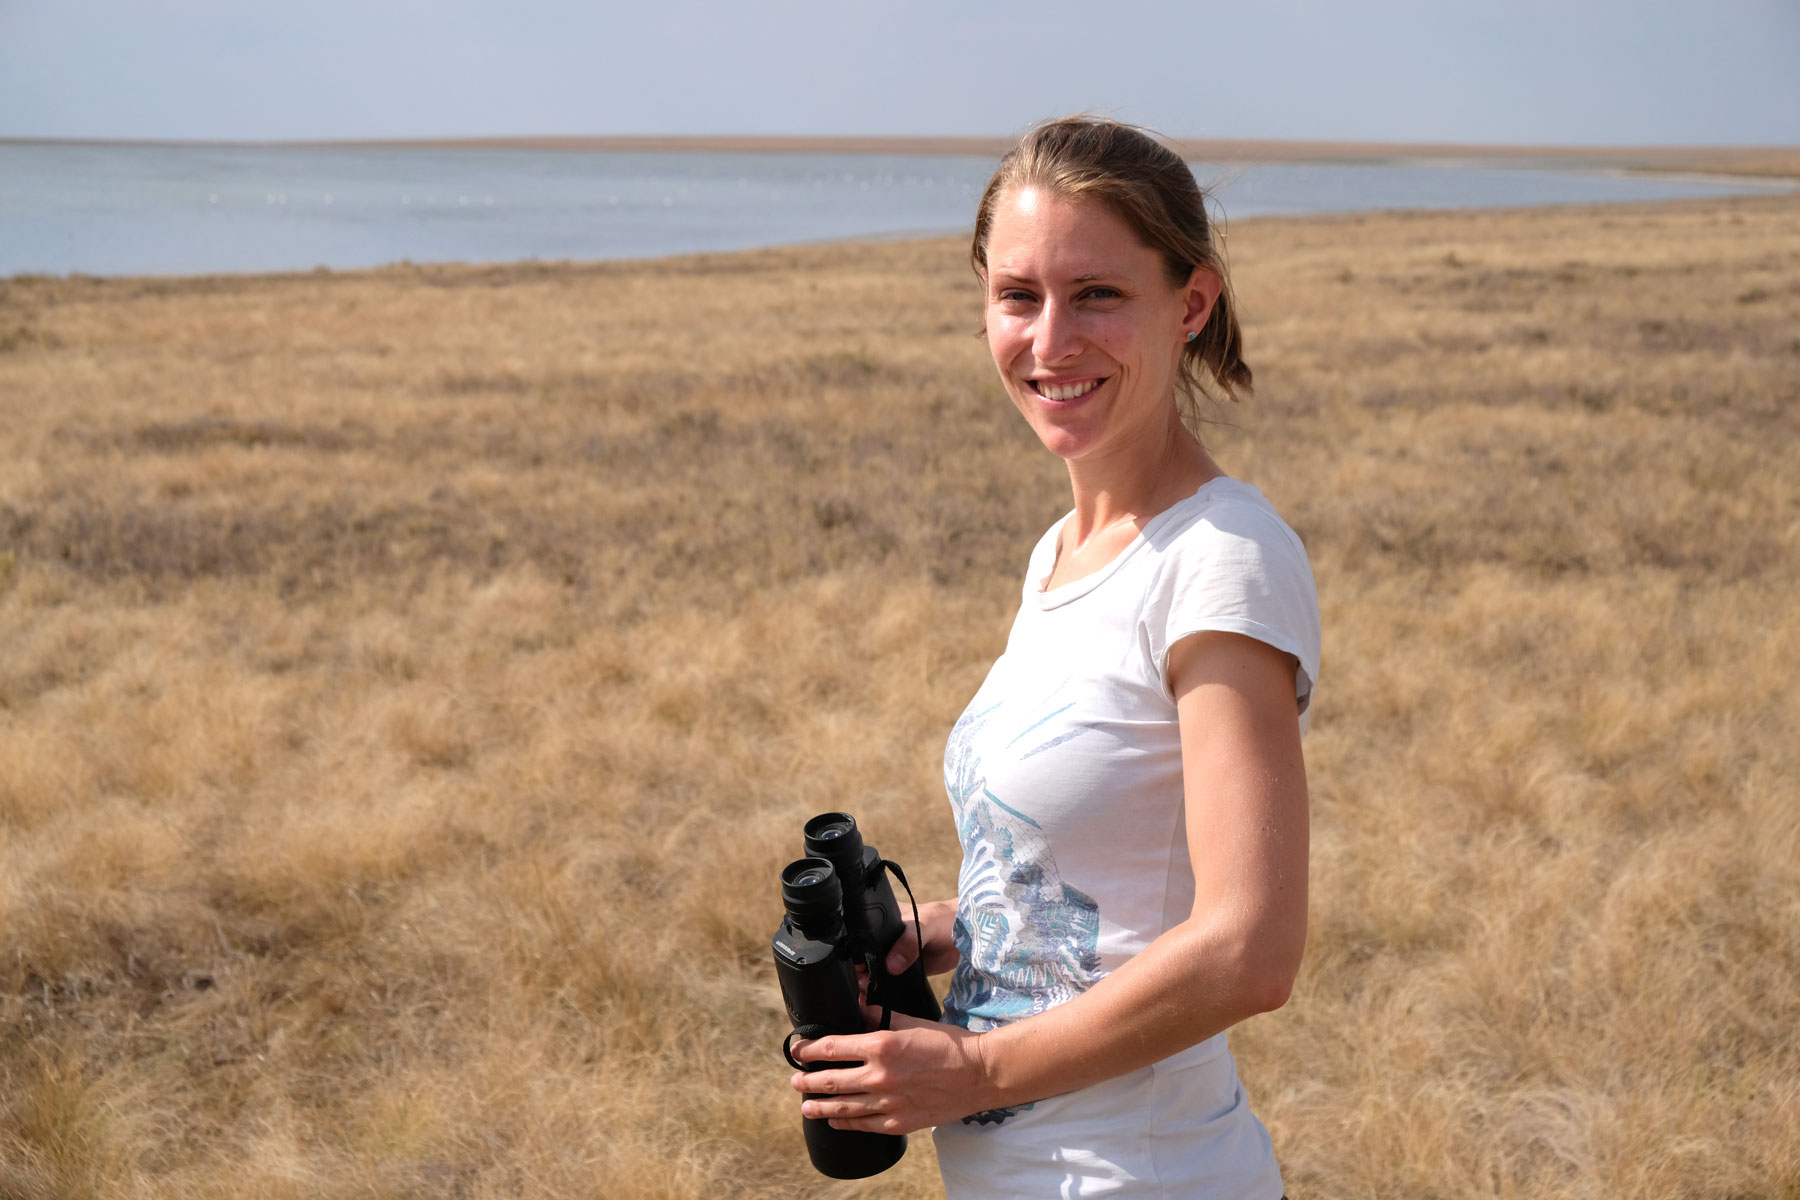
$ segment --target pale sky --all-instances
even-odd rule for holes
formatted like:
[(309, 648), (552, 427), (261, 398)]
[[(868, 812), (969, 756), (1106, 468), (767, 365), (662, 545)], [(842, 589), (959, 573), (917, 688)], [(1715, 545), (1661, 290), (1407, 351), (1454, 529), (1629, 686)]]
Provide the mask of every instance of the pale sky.
[(1006, 135), (1044, 117), (1080, 110), (1101, 111), (1175, 136), (1572, 144), (1800, 144), (1800, 0), (1239, 0), (1231, 4), (1129, 0), (704, 0), (286, 0), (0, 0), (0, 136), (230, 139), (659, 134)]

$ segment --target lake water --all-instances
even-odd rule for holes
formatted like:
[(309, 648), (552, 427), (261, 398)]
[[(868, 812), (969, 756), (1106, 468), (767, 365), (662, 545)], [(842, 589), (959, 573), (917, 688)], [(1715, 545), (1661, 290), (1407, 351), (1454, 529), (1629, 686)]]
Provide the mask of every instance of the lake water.
[[(0, 273), (171, 274), (368, 267), (403, 260), (418, 262), (636, 258), (858, 237), (885, 237), (965, 231), (994, 160), (954, 156), (350, 148), (108, 146), (0, 144)], [(1230, 218), (1402, 208), (1458, 208), (1706, 197), (1772, 190), (1767, 184), (1543, 169), (1359, 164), (1194, 164)]]

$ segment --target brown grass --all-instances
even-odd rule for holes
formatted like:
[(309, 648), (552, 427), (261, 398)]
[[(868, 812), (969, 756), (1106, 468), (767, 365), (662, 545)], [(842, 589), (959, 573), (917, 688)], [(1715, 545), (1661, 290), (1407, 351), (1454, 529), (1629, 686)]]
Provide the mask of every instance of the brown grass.
[[(776, 877), (807, 814), (846, 805), (930, 896), (953, 888), (956, 848), (938, 775), (942, 739), (1003, 639), (1029, 540), (1066, 505), (1065, 483), (997, 392), (957, 241), (759, 252), (621, 265), (410, 269), (287, 277), (0, 282), (0, 1194), (9, 1197), (933, 1195), (929, 1139), (870, 1185), (829, 1186), (807, 1168), (776, 1047), (784, 1027), (767, 961)], [(1237, 1031), (1240, 1065), (1297, 1196), (1776, 1198), (1800, 1196), (1800, 607), (1800, 201), (1771, 198), (1652, 206), (1243, 222), (1231, 239), (1260, 396), (1209, 431), (1227, 469), (1262, 485), (1307, 540), (1322, 589), (1328, 652), (1309, 750), (1316, 813), (1315, 906), (1307, 964), (1291, 1005)]]

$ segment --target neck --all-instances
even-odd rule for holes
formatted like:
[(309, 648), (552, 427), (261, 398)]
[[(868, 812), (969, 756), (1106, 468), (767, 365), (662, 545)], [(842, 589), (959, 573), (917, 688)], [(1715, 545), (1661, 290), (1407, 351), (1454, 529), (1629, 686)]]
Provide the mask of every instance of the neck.
[(1190, 495), (1209, 480), (1224, 473), (1203, 446), (1176, 418), (1172, 418), (1171, 425), (1160, 437), (1140, 445), (1123, 447), (1107, 456), (1096, 455), (1068, 462), (1075, 511), (1070, 523), (1077, 548), (1098, 532), (1126, 523), (1139, 525)]

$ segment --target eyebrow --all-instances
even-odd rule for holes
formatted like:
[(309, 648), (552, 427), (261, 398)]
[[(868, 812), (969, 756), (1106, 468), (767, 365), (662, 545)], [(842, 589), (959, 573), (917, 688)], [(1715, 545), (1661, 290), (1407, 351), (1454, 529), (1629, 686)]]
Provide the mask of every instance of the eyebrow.
[[(1103, 272), (1087, 272), (1071, 278), (1070, 283), (1081, 284), (1103, 280), (1111, 278), (1110, 274)], [(994, 271), (992, 278), (1026, 282), (1034, 282), (1036, 277), (1014, 273), (1003, 269)]]

